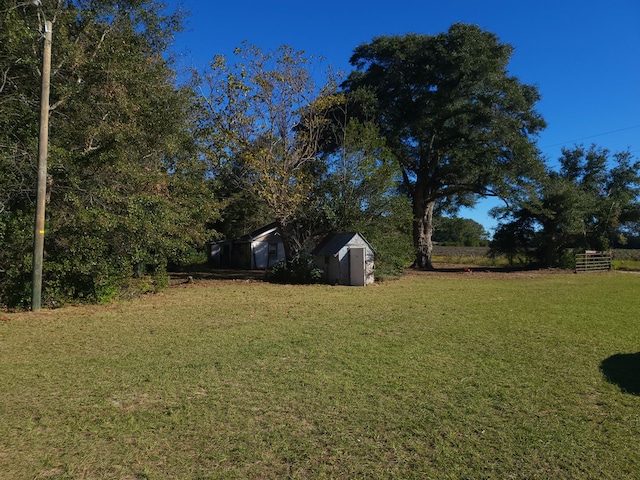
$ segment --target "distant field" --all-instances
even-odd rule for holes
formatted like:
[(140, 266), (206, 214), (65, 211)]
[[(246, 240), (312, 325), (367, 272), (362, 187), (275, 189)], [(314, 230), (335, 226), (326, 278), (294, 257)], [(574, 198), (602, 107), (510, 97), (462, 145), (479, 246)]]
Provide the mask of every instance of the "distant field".
[[(465, 263), (495, 265), (507, 265), (507, 259), (499, 257), (494, 259), (488, 257), (489, 247), (483, 247), (445, 246), (435, 245), (433, 253), (435, 262), (454, 263)], [(640, 249), (613, 249), (613, 268), (620, 270), (640, 270)]]
[(640, 275), (629, 273), (586, 274), (531, 272), (504, 273), (450, 270), (446, 272), (411, 273), (399, 279), (363, 288), (351, 287), (271, 285), (251, 279), (199, 280), (125, 303), (101, 307), (72, 307), (35, 313), (0, 314), (0, 479), (306, 479), (310, 478), (425, 479), (636, 479), (640, 470), (640, 328)]
[(453, 246), (447, 246), (435, 245), (433, 251), (433, 260), (437, 263), (477, 263), (488, 264), (507, 263), (506, 259), (492, 259), (488, 257), (489, 247), (475, 247)]
[[(436, 245), (434, 248), (434, 255), (443, 256), (449, 256), (453, 257), (457, 256), (470, 257), (486, 257), (490, 247), (475, 247), (453, 246), (444, 246)], [(622, 260), (640, 260), (640, 249), (613, 249), (613, 257)]]
[(453, 257), (483, 258), (488, 256), (489, 247), (476, 247), (454, 246), (447, 246), (435, 245), (433, 252), (434, 256)]

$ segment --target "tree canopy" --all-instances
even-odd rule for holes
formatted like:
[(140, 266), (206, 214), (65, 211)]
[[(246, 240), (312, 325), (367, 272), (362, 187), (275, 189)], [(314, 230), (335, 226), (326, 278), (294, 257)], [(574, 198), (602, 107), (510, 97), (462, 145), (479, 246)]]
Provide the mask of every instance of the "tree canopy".
[(447, 32), (432, 36), (415, 34), (379, 37), (356, 48), (350, 62), (356, 68), (342, 85), (362, 116), (374, 119), (401, 169), (405, 188), (412, 200), (414, 241), (416, 250), (415, 266), (424, 269), (432, 268), (431, 261), (434, 206), (445, 199), (451, 211), (462, 205), (472, 205), (477, 196), (492, 195), (509, 196), (517, 182), (541, 169), (534, 138), (545, 123), (534, 107), (539, 98), (538, 90), (509, 75), (507, 67), (514, 48), (499, 41), (495, 35), (472, 25), (453, 24)]
[(538, 262), (545, 266), (562, 266), (564, 251), (575, 249), (605, 250), (618, 243), (624, 243), (625, 228), (635, 224), (640, 218), (640, 203), (637, 198), (640, 193), (640, 161), (635, 160), (628, 151), (612, 154), (607, 150), (593, 145), (588, 148), (577, 146), (573, 148), (564, 148), (558, 162), (559, 168), (547, 170), (546, 175), (537, 180), (536, 187), (513, 208), (498, 209), (495, 215), (503, 215), (493, 240), (492, 247), (497, 252)]
[(252, 191), (266, 206), (270, 216), (279, 224), (288, 260), (296, 255), (290, 226), (308, 211), (320, 150), (320, 138), (326, 124), (325, 110), (333, 104), (335, 85), (329, 74), (326, 83), (317, 86), (308, 67), (314, 59), (285, 45), (273, 52), (264, 52), (260, 48), (246, 44), (236, 50), (237, 63), (230, 65), (222, 55), (216, 56), (207, 72), (196, 79), (202, 94), (203, 113), (200, 124), (207, 147), (207, 154), (216, 175), (233, 178)]
[(465, 246), (488, 246), (489, 242), (489, 234), (481, 224), (471, 219), (456, 217), (437, 216), (434, 220), (435, 228), (434, 230), (433, 241), (442, 244)]
[(110, 297), (133, 276), (149, 273), (161, 280), (167, 261), (176, 259), (206, 238), (205, 223), (217, 216), (213, 193), (205, 178), (206, 171), (198, 158), (190, 128), (193, 100), (191, 90), (176, 86), (175, 73), (165, 55), (174, 33), (180, 28), (181, 17), (164, 13), (164, 5), (153, 0), (44, 2), (40, 9), (22, 2), (3, 0), (0, 23), (0, 71), (4, 80), (0, 86), (0, 242), (0, 268), (6, 272), (0, 286), (4, 304), (21, 304), (28, 298), (35, 178), (40, 72), (41, 21), (45, 18), (53, 21), (48, 197), (45, 243), (44, 301), (50, 304), (72, 298), (104, 299)]

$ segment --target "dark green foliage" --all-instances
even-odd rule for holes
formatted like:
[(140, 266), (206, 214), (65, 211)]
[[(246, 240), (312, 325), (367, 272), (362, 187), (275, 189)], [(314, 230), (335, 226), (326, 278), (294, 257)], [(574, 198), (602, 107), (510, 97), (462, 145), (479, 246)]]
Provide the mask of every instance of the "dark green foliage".
[(369, 122), (362, 123), (353, 118), (334, 133), (338, 148), (324, 157), (327, 172), (318, 187), (319, 191), (318, 197), (324, 201), (322, 207), (326, 214), (326, 221), (331, 231), (351, 231), (364, 229), (367, 225), (376, 223), (392, 210), (398, 190), (399, 171), (376, 126)]
[(208, 234), (204, 226), (217, 218), (213, 186), (206, 178), (206, 169), (200, 160), (190, 125), (194, 98), (190, 89), (175, 86), (175, 73), (163, 55), (180, 23), (180, 16), (165, 15), (161, 4), (153, 0), (101, 1), (90, 2), (44, 2), (39, 16), (37, 8), (17, 2), (2, 2), (0, 32), (3, 50), (0, 56), (0, 70), (7, 74), (0, 99), (0, 267), (8, 272), (0, 282), (0, 304), (25, 305), (28, 299), (32, 239), (38, 126), (40, 37), (38, 21), (44, 16), (53, 21), (53, 47), (47, 205), (44, 269), (44, 303), (53, 306), (69, 300), (108, 301), (136, 277), (150, 276), (154, 290), (166, 282), (167, 261), (179, 261), (183, 254), (205, 244)]
[(398, 168), (376, 126), (370, 122), (362, 122), (352, 119), (345, 124), (334, 123), (334, 136), (338, 148), (325, 156), (327, 172), (318, 186), (319, 211), (322, 217), (317, 223), (322, 226), (324, 232), (361, 232), (376, 250), (376, 278), (382, 278), (398, 274), (410, 264), (412, 255), (411, 224), (411, 207), (405, 196), (398, 191)]
[(434, 219), (434, 229), (433, 240), (441, 244), (463, 246), (488, 246), (489, 240), (489, 235), (481, 224), (471, 219), (460, 218), (456, 216), (450, 217), (439, 216)]
[(414, 252), (411, 227), (411, 206), (409, 200), (403, 196), (394, 196), (389, 200), (389, 210), (374, 221), (361, 223), (353, 230), (360, 231), (375, 250), (375, 273), (376, 279), (383, 279), (401, 274), (414, 260)]
[(34, 211), (32, 210), (25, 212), (18, 210), (11, 212), (0, 212), (0, 258), (7, 259), (12, 258), (13, 261), (6, 261), (0, 264), (0, 269), (4, 270), (4, 274), (0, 276), (0, 307), (7, 305), (26, 306), (31, 297), (32, 244)]
[(217, 175), (216, 180), (220, 187), (216, 190), (222, 208), (220, 220), (212, 225), (215, 231), (220, 233), (221, 238), (233, 239), (262, 227), (271, 222), (271, 217), (264, 202), (253, 193), (240, 174), (229, 175), (224, 173)]
[(268, 271), (266, 275), (266, 280), (273, 283), (292, 284), (314, 284), (322, 282), (323, 270), (316, 266), (312, 257), (307, 255), (302, 255), (289, 262), (281, 262), (277, 264)]
[(535, 228), (531, 218), (524, 214), (524, 211), (517, 214), (518, 220), (504, 224), (500, 224), (496, 230), (490, 243), (490, 255), (494, 257), (502, 255), (506, 256), (510, 264), (519, 263), (526, 264), (535, 262), (537, 257), (537, 249), (538, 247)]

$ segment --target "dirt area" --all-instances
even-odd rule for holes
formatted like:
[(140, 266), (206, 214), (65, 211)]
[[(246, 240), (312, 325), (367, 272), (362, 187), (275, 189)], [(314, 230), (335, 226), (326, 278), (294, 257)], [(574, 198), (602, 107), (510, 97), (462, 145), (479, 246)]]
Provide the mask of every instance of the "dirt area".
[(405, 271), (405, 275), (435, 276), (434, 277), (446, 275), (471, 275), (485, 277), (499, 278), (503, 277), (510, 278), (531, 278), (544, 275), (564, 273), (573, 273), (570, 270), (551, 268), (546, 269), (532, 268), (496, 267), (472, 265), (448, 264), (435, 264), (435, 270), (431, 271), (424, 271), (408, 269)]
[[(532, 269), (497, 267), (485, 267), (474, 265), (446, 264), (436, 264), (434, 271), (424, 271), (409, 269), (405, 271), (404, 276), (425, 276), (429, 277), (470, 275), (489, 278), (533, 278), (537, 276), (571, 272), (563, 269)], [(265, 272), (258, 270), (233, 270), (212, 269), (192, 272), (171, 272), (169, 287), (187, 287), (193, 284), (213, 283), (218, 284), (258, 283), (265, 282)]]
[(248, 283), (255, 282), (264, 282), (265, 272), (260, 270), (242, 270), (220, 269), (202, 269), (204, 270), (189, 272), (169, 272), (170, 280), (169, 287), (180, 287), (189, 286), (190, 284), (207, 282), (208, 283), (228, 283), (232, 284), (240, 282), (244, 282)]

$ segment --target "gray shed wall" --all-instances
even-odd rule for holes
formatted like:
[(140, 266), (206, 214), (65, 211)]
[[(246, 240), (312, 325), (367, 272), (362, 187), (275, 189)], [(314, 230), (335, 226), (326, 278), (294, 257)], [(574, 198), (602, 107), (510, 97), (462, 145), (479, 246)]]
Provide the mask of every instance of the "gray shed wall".
[(368, 243), (359, 234), (355, 234), (350, 240), (336, 251), (336, 249), (316, 255), (315, 264), (325, 271), (325, 278), (327, 282), (335, 284), (336, 283), (343, 285), (352, 285), (350, 257), (349, 252), (351, 248), (363, 248), (365, 251), (365, 277), (362, 282), (358, 282), (366, 285), (374, 282), (374, 258), (375, 254)]

